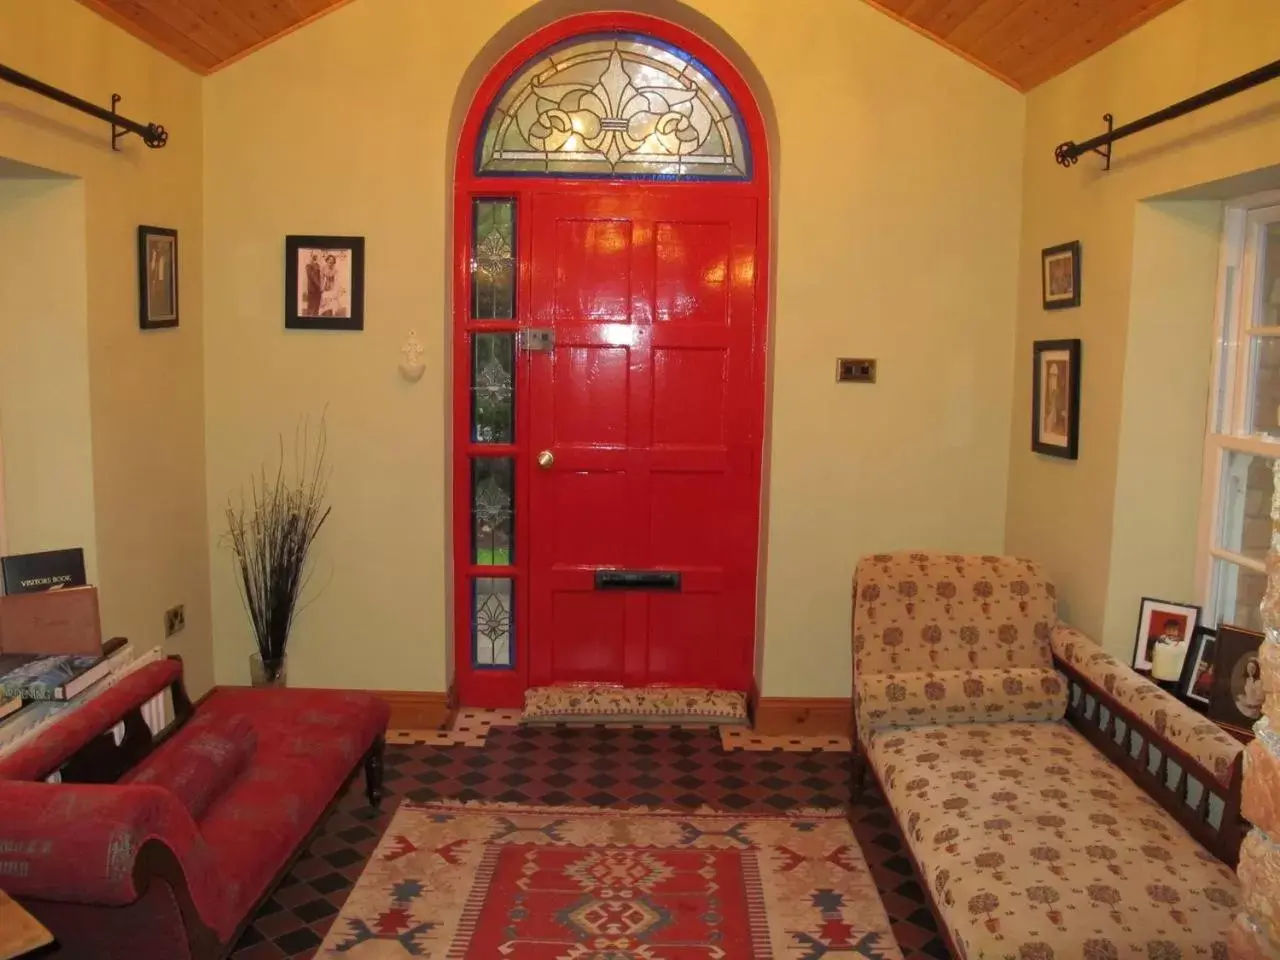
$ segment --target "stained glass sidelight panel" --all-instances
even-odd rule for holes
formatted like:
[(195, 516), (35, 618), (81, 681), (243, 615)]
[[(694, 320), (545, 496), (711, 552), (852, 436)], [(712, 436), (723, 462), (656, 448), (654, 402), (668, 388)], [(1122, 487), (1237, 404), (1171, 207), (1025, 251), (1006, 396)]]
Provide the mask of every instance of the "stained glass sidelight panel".
[(472, 318), (478, 320), (493, 320), (512, 319), (515, 315), (515, 203), (509, 199), (479, 199), (474, 202), (473, 211), (472, 278)]
[(476, 667), (511, 667), (514, 661), (513, 650), (513, 608), (514, 586), (511, 578), (477, 578), (473, 584), (473, 662)]
[(480, 174), (532, 174), (683, 179), (749, 179), (750, 157), (738, 112), (730, 96), (704, 66), (684, 52), (649, 37), (626, 34), (609, 34), (578, 38), (549, 51), (522, 67), (491, 108), (482, 135), (477, 163)]
[(478, 565), (493, 566), (509, 565), (514, 562), (513, 512), (514, 494), (514, 461), (510, 458), (478, 458), (472, 461), (472, 519), (473, 523), (472, 562)]
[(473, 335), (472, 358), (472, 441), (478, 443), (511, 443), (514, 439), (514, 393), (515, 333), (477, 333)]

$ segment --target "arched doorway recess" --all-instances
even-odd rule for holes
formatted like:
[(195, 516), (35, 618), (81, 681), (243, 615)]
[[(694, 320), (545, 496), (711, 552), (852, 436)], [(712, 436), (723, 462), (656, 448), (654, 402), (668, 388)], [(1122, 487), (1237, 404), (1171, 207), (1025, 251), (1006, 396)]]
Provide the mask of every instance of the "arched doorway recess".
[(734, 66), (700, 37), (667, 21), (632, 13), (593, 13), (567, 18), (531, 35), (508, 52), (481, 83), (462, 128), (455, 173), (453, 458), (456, 687), (462, 704), (516, 707), (529, 686), (583, 682), (749, 689), (754, 661), (768, 322), (769, 178), (764, 121), (750, 90)]

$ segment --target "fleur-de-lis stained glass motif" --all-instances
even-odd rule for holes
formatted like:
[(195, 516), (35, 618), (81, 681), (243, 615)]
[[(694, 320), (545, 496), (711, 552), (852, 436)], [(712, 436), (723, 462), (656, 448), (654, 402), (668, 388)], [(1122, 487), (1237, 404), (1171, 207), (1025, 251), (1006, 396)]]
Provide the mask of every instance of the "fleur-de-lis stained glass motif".
[(477, 443), (511, 443), (514, 439), (514, 361), (515, 337), (514, 333), (475, 333), (473, 337), (472, 377), (473, 409), (472, 440)]
[(527, 173), (632, 177), (747, 179), (750, 175), (749, 153), (736, 109), (727, 93), (702, 65), (684, 53), (651, 38), (628, 35), (582, 37), (554, 49), (522, 68), (492, 107), (482, 137), (477, 169), (482, 174)]
[(514, 466), (511, 457), (477, 458), (472, 462), (472, 506), (473, 528), (472, 562), (479, 565), (505, 566), (513, 562), (513, 536)]
[(474, 201), (473, 214), (472, 262), (472, 318), (477, 320), (512, 319), (515, 315), (515, 258), (514, 253), (515, 205), (512, 199), (482, 199)]
[(512, 607), (513, 585), (510, 578), (479, 578), (474, 581), (473, 598), (473, 623), (474, 665), (486, 667), (509, 667), (513, 665), (512, 634)]

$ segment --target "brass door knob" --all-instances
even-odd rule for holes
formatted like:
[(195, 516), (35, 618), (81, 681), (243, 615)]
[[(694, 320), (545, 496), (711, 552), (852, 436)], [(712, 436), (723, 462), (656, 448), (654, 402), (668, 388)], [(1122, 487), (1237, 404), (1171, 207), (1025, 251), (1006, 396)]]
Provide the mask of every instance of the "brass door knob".
[(544, 470), (549, 469), (554, 465), (555, 457), (551, 450), (542, 450), (537, 456), (537, 463)]

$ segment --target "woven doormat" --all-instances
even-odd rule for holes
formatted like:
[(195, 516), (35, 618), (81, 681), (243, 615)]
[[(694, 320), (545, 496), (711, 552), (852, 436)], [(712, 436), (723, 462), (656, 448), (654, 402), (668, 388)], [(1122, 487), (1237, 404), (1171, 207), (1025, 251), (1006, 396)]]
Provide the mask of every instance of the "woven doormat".
[(746, 725), (748, 721), (746, 698), (741, 692), (693, 688), (627, 688), (577, 685), (529, 688), (526, 692), (521, 722), (529, 725), (566, 723), (585, 724), (649, 724), (658, 725), (691, 724)]

